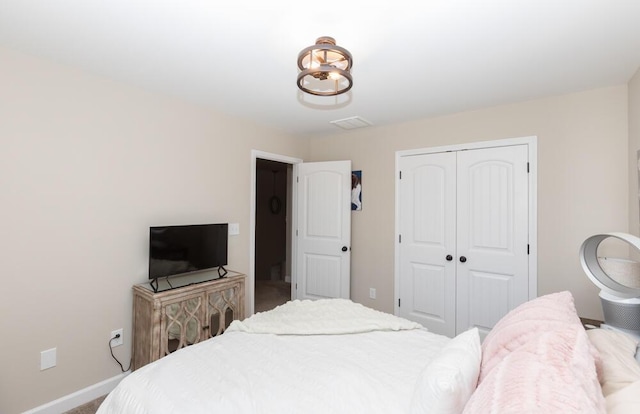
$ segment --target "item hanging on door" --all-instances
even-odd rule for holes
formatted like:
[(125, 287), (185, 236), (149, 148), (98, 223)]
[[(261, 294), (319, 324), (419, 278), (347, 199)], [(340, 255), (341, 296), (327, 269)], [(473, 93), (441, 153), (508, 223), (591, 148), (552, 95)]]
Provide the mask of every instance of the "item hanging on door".
[(351, 196), (351, 210), (358, 211), (362, 210), (362, 170), (352, 171)]
[(270, 198), (269, 203), (269, 208), (272, 214), (278, 214), (281, 210), (282, 204), (280, 199), (276, 194), (276, 174), (279, 172), (276, 170), (272, 170), (273, 174), (273, 196)]

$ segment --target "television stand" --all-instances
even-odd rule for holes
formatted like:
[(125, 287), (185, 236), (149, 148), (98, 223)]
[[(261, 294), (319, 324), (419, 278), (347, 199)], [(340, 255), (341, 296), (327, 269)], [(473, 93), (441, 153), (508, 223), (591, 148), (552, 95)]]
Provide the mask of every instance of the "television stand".
[(222, 334), (233, 320), (245, 318), (245, 275), (230, 271), (228, 276), (206, 281), (199, 282), (154, 293), (148, 282), (133, 285), (133, 344), (132, 369), (134, 370), (163, 357), (174, 351)]

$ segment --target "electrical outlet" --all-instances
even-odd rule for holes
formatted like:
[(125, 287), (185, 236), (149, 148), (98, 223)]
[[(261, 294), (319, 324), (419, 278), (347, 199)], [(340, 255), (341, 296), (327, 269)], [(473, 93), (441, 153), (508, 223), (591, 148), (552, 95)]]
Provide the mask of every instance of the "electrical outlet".
[[(111, 332), (110, 341), (110, 345), (112, 348), (118, 346), (123, 345), (123, 328), (121, 328)], [(118, 335), (120, 336), (116, 338), (114, 338)]]
[(370, 288), (370, 290), (369, 295), (371, 299), (376, 299), (376, 289), (374, 288)]

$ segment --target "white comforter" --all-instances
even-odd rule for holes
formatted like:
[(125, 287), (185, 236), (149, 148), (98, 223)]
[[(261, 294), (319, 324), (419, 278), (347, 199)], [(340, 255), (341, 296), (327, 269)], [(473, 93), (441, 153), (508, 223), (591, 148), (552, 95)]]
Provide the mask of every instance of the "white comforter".
[[(274, 311), (258, 314), (242, 322), (234, 323), (223, 335), (183, 349), (138, 370), (125, 378), (105, 400), (97, 414), (233, 413), (407, 413), (409, 409), (417, 378), (421, 371), (450, 339), (433, 334), (408, 321), (362, 307), (349, 301), (327, 300), (312, 302), (292, 302)], [(335, 314), (336, 307), (354, 316), (353, 333), (344, 332), (350, 321)], [(268, 330), (267, 326), (282, 334), (258, 333)], [(323, 318), (322, 306), (328, 307)], [(285, 323), (277, 324), (279, 318)]]

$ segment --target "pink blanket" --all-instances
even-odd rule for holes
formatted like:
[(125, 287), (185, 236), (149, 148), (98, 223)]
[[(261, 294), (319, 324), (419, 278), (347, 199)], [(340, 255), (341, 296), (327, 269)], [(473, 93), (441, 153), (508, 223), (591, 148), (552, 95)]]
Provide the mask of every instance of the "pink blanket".
[(557, 413), (606, 413), (605, 402), (597, 377), (596, 364), (599, 358), (576, 314), (572, 296), (567, 291), (533, 300), (514, 310), (499, 322), (483, 344), (480, 384), (465, 407), (464, 414)]

